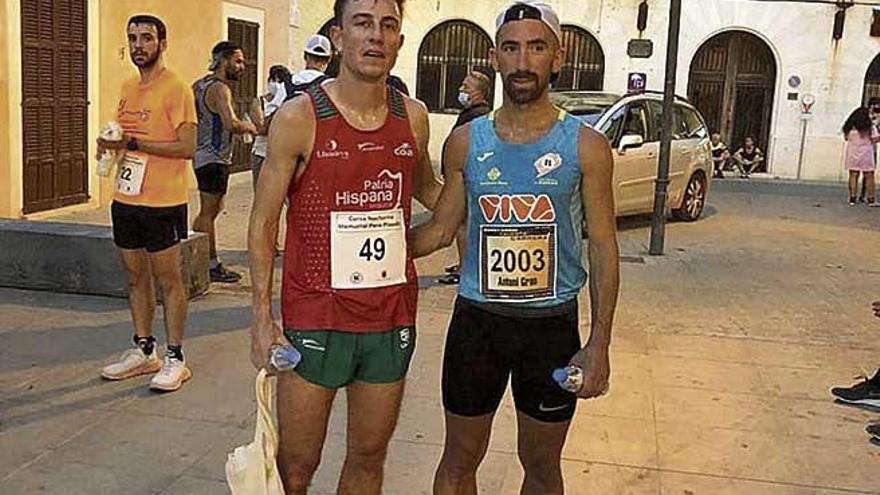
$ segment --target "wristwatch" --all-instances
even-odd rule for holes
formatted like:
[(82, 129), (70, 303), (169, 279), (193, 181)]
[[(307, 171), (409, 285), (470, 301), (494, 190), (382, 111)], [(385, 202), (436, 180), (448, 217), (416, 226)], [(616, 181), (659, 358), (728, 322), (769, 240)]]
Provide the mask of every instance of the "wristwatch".
[(132, 137), (127, 141), (126, 145), (126, 149), (133, 152), (138, 151), (139, 147), (136, 138)]

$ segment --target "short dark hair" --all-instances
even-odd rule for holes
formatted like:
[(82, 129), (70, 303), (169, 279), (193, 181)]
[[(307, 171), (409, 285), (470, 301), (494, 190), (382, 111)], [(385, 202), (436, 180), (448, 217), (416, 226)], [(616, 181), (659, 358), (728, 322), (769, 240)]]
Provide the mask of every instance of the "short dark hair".
[(213, 47), (212, 52), (212, 56), (216, 57), (221, 56), (226, 59), (230, 58), (237, 50), (241, 50), (241, 47), (235, 43), (230, 41), (220, 41)]
[(146, 24), (154, 26), (156, 28), (158, 40), (165, 40), (167, 36), (167, 30), (163, 21), (152, 15), (141, 14), (133, 16), (128, 20), (127, 27), (133, 25)]
[(283, 65), (273, 65), (269, 71), (269, 79), (272, 80), (282, 82), (289, 82), (291, 78), (291, 73), (288, 68)]
[[(336, 21), (336, 25), (341, 26), (344, 9), (346, 5), (350, 0), (335, 0), (333, 9), (334, 13), (334, 18)], [(406, 0), (395, 0), (402, 15), (404, 10), (404, 5)], [(374, 2), (377, 1), (379, 0), (374, 0)]]
[(880, 97), (875, 96), (870, 98), (869, 99), (867, 105), (869, 107), (873, 109), (875, 109), (880, 108)]

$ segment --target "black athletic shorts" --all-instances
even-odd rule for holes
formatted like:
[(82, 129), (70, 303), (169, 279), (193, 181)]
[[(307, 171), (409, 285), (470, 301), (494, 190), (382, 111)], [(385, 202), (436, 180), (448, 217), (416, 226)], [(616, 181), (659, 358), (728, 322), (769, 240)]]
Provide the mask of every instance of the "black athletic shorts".
[(113, 234), (115, 244), (122, 249), (133, 250), (144, 249), (150, 253), (160, 252), (177, 244), (188, 236), (188, 213), (186, 204), (169, 207), (150, 207), (130, 205), (114, 201), (111, 207)]
[(564, 390), (551, 378), (554, 369), (567, 366), (571, 357), (581, 348), (578, 327), (578, 306), (576, 300), (563, 304), (546, 316), (500, 314), (472, 301), (458, 296), (449, 326), (444, 355), (442, 383), (443, 401), (446, 410), (456, 415), (471, 417), (493, 413), (498, 408), (511, 376), (514, 401), (518, 410), (539, 421), (548, 422), (561, 422), (570, 420), (574, 413), (577, 399), (575, 395)]
[(223, 195), (227, 194), (230, 171), (230, 167), (225, 164), (215, 163), (211, 163), (195, 169), (195, 172), (198, 184), (198, 188), (200, 192), (218, 195)]

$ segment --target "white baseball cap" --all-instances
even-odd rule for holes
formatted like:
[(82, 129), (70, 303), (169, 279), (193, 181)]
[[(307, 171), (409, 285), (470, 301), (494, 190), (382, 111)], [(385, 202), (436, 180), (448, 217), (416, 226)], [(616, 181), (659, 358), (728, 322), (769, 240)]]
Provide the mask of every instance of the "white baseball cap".
[(332, 46), (330, 40), (326, 37), (320, 34), (316, 34), (309, 37), (306, 42), (304, 52), (319, 57), (332, 57)]
[(516, 0), (501, 11), (496, 20), (496, 32), (500, 30), (503, 25), (512, 22), (529, 19), (537, 20), (543, 22), (553, 33), (561, 43), (562, 33), (559, 17), (550, 5), (545, 2), (538, 0)]

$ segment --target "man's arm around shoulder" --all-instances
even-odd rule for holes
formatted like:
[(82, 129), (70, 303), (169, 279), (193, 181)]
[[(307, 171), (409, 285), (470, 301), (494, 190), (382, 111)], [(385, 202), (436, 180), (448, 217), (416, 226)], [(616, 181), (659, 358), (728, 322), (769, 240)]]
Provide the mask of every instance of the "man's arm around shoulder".
[(434, 209), (439, 198), (442, 187), (434, 172), (429, 151), (430, 133), (430, 126), (427, 108), (422, 102), (405, 96), (407, 111), (419, 154), (419, 159), (414, 178), (414, 197), (423, 205), (430, 210)]
[(464, 220), (467, 211), (464, 172), (469, 146), (469, 126), (465, 125), (454, 130), (445, 144), (442, 157), (445, 181), (431, 219), (426, 223), (415, 228), (411, 235), (411, 242), (414, 256), (419, 258), (451, 244), (457, 230)]

